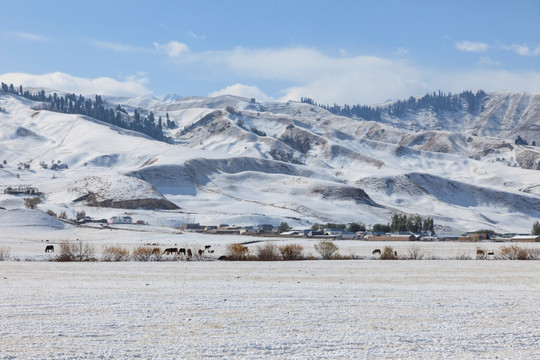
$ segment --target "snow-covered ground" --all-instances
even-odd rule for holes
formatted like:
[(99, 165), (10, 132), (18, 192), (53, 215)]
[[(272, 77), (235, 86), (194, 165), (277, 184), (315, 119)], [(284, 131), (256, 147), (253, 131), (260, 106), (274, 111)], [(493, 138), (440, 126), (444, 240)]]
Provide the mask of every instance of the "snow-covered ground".
[(305, 359), (323, 358), (438, 359), (536, 359), (540, 357), (540, 302), (539, 261), (302, 261), (269, 263), (255, 262), (64, 263), (36, 262), (0, 262), (0, 340), (0, 359), (172, 358), (178, 359), (223, 358), (261, 359), (276, 358)]
[[(117, 225), (106, 227), (96, 224), (87, 224), (79, 227), (65, 224), (38, 211), (26, 210), (0, 211), (0, 247), (9, 248), (11, 260), (49, 260), (54, 258), (55, 254), (45, 254), (45, 247), (52, 244), (58, 252), (61, 241), (80, 241), (93, 247), (97, 258), (99, 259), (104, 246), (121, 246), (131, 251), (137, 247), (147, 245), (158, 247), (162, 250), (169, 247), (190, 248), (195, 252), (209, 244), (214, 253), (207, 255), (213, 260), (225, 254), (227, 245), (234, 243), (245, 243), (253, 254), (257, 254), (257, 248), (264, 245), (267, 241), (272, 241), (279, 245), (294, 243), (299, 244), (304, 248), (304, 255), (318, 257), (319, 255), (313, 246), (321, 240), (301, 237), (269, 237), (242, 235), (214, 235), (182, 231), (168, 227), (137, 225)], [(401, 256), (407, 256), (411, 250), (417, 249), (426, 257), (434, 257), (440, 259), (475, 258), (477, 249), (482, 249), (485, 253), (494, 252), (498, 256), (500, 248), (516, 244), (508, 242), (412, 242), (406, 241), (386, 242), (355, 240), (335, 240), (340, 255), (364, 259), (375, 259), (379, 257), (371, 255), (373, 250), (390, 246)], [(540, 242), (534, 243), (517, 243), (519, 247), (540, 249)]]

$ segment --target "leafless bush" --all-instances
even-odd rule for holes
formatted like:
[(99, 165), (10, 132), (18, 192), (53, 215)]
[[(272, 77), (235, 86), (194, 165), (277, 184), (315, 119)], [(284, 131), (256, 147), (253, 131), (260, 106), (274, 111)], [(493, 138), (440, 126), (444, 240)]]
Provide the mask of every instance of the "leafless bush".
[(29, 198), (24, 198), (25, 207), (29, 208), (30, 209), (36, 209), (38, 204), (42, 203), (41, 202), (41, 199), (38, 197), (27, 197)]
[(76, 220), (78, 221), (87, 215), (86, 214), (86, 213), (83, 209), (82, 211), (78, 211), (76, 214)]
[(267, 242), (265, 245), (258, 247), (257, 252), (257, 259), (261, 261), (277, 261), (281, 259), (280, 251), (279, 251), (278, 247), (275, 243), (271, 242)]
[(322, 241), (314, 245), (315, 250), (320, 254), (323, 259), (332, 259), (334, 255), (338, 250), (340, 248), (331, 241)]
[(58, 218), (63, 219), (67, 219), (67, 215), (65, 211), (62, 211), (58, 216)]
[(143, 220), (137, 220), (135, 223), (135, 225), (148, 225), (148, 222), (147, 222)]
[(398, 259), (396, 251), (390, 246), (385, 246), (381, 253), (380, 259), (385, 260), (396, 260)]
[(540, 249), (530, 248), (524, 248), (517, 245), (511, 245), (509, 246), (504, 246), (500, 248), (500, 258), (508, 260), (540, 260)]
[(0, 261), (6, 261), (10, 259), (10, 248), (5, 246), (0, 246)]
[(279, 250), (284, 261), (285, 260), (300, 260), (304, 258), (303, 253), (303, 249), (304, 249), (301, 245), (297, 244), (288, 244), (279, 247)]
[(52, 217), (56, 218), (57, 216), (57, 214), (53, 211), (49, 209), (50, 210), (47, 210), (46, 214)]
[(58, 254), (54, 260), (64, 262), (79, 261), (95, 261), (95, 249), (93, 245), (86, 243), (82, 241), (71, 242), (67, 241), (62, 241), (60, 244), (60, 250)]
[(239, 243), (233, 243), (235, 244), (231, 244), (227, 245), (225, 255), (228, 261), (229, 260), (237, 261), (240, 260), (249, 260), (249, 248)]
[(412, 246), (408, 251), (408, 255), (407, 253), (406, 259), (415, 260), (422, 260), (425, 256), (422, 252), (420, 248), (421, 247), (414, 245), (416, 246)]
[(472, 260), (472, 257), (470, 255), (463, 253), (459, 255), (454, 259), (459, 260)]
[(138, 261), (156, 261), (160, 259), (162, 255), (154, 253), (154, 248), (150, 246), (139, 246), (133, 250), (132, 255), (133, 260)]
[(105, 261), (117, 262), (120, 261), (128, 261), (130, 253), (128, 249), (120, 246), (104, 246), (102, 254), (102, 260)]

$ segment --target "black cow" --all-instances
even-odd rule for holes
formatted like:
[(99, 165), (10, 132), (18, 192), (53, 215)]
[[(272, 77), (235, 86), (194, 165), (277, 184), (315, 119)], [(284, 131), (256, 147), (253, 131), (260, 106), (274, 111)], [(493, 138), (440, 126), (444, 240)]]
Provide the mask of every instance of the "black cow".
[(54, 251), (54, 246), (52, 245), (47, 245), (45, 249), (45, 253), (55, 252)]

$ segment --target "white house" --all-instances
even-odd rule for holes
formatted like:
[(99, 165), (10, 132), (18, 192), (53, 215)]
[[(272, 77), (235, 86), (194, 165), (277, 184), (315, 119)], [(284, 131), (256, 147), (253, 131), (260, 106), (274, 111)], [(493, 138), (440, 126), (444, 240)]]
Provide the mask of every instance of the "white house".
[(129, 216), (114, 216), (109, 219), (109, 224), (131, 224), (133, 223), (133, 219)]

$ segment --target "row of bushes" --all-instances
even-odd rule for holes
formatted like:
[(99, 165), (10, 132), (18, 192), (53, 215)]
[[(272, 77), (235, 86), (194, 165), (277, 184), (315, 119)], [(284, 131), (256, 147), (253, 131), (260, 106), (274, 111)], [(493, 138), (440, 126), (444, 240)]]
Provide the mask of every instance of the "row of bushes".
[[(164, 255), (153, 246), (139, 246), (131, 251), (126, 247), (110, 245), (103, 247), (100, 260), (96, 257), (95, 246), (81, 241), (73, 242), (64, 241), (59, 244), (58, 252), (48, 258), (53, 261), (69, 262), (102, 261), (114, 262), (121, 261), (159, 261), (180, 260), (185, 258), (179, 255)], [(272, 242), (268, 242), (253, 251), (243, 244), (236, 243), (228, 245), (224, 256), (220, 257), (220, 260), (238, 261), (274, 261), (311, 260), (317, 258), (310, 254), (305, 255), (303, 246), (296, 244), (287, 244), (279, 246)], [(447, 260), (448, 258), (437, 257), (424, 254), (418, 246), (413, 246), (404, 254), (399, 254), (390, 246), (384, 247), (380, 252), (369, 257), (343, 256), (338, 253), (338, 246), (330, 241), (321, 241), (313, 246), (322, 259), (368, 259), (379, 258), (383, 260)], [(497, 253), (490, 253), (478, 247), (476, 259), (519, 260), (540, 260), (540, 248), (524, 248), (514, 244), (501, 247)], [(10, 260), (10, 247), (0, 246), (0, 261)], [(206, 254), (194, 253), (190, 260), (208, 260), (211, 258)], [(473, 260), (471, 256), (464, 254), (451, 259), (460, 260)]]

